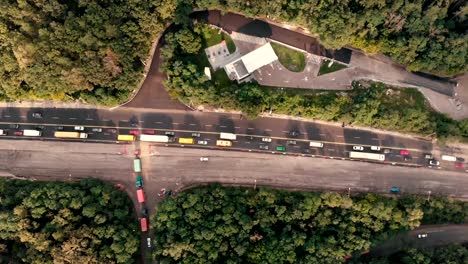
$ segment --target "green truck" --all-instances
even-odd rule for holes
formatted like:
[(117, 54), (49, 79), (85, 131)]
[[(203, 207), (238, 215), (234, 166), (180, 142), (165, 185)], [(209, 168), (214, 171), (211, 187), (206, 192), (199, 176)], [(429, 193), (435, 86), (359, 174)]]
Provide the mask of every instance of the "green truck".
[(136, 175), (136, 187), (139, 188), (143, 187), (143, 181), (142, 176), (138, 175), (137, 177)]

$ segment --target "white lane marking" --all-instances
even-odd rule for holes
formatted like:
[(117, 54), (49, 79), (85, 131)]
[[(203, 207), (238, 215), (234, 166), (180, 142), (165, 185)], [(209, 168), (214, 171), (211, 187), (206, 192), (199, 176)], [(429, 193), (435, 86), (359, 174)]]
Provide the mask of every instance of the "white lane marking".
[(222, 128), (226, 128), (226, 126), (219, 126)]
[(162, 122), (158, 122), (160, 121), (154, 123), (158, 124), (162, 124)]
[(9, 115), (4, 115), (4, 117), (12, 117)]
[(196, 126), (196, 124), (191, 123), (190, 125), (192, 126)]
[(345, 136), (340, 135), (336, 135), (336, 137), (340, 137), (343, 138)]
[(240, 127), (235, 127), (235, 129), (240, 129)]
[(271, 132), (273, 130), (269, 129), (265, 129), (265, 131)]
[(84, 120), (91, 120), (89, 121), (95, 120), (91, 118), (87, 118)]
[(254, 128), (246, 128), (249, 130), (254, 130)]
[(180, 123), (175, 122), (171, 123), (174, 125), (178, 125)]
[(146, 121), (139, 121), (139, 123), (144, 123)]
[(19, 116), (22, 118), (26, 118), (26, 116), (24, 115)]
[(59, 117), (52, 117), (52, 119), (59, 119)]
[(206, 125), (204, 126), (210, 127), (213, 125)]
[(371, 140), (377, 140), (378, 141), (380, 139), (376, 138), (372, 138)]
[(128, 122), (128, 120), (120, 120), (120, 122)]
[(76, 120), (77, 118), (70, 117), (72, 118), (67, 118), (71, 120)]
[(289, 133), (289, 131), (283, 131), (281, 132), (288, 133)]
[(251, 142), (247, 142), (249, 141), (245, 142), (245, 144), (251, 144)]
[(335, 151), (335, 149), (326, 149), (329, 151)]
[(360, 139), (360, 137), (359, 137), (355, 137), (353, 138)]

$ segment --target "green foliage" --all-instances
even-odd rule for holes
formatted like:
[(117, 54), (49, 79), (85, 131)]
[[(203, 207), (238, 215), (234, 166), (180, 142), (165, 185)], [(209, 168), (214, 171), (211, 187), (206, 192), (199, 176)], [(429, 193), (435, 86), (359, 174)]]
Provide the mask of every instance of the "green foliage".
[(271, 42), (272, 47), (278, 57), (279, 62), (286, 68), (294, 72), (301, 72), (305, 69), (306, 61), (304, 53), (302, 52), (297, 51), (280, 44), (273, 42)]
[(318, 75), (322, 75), (333, 72), (338, 71), (342, 69), (347, 68), (347, 66), (343, 64), (333, 61), (333, 63), (330, 67), (329, 65), (331, 62), (330, 60), (324, 59), (321, 64), (318, 74)]
[(417, 227), (422, 219), (421, 209), (417, 205), (403, 204), (396, 200), (370, 194), (352, 198), (334, 193), (287, 192), (262, 188), (258, 190), (239, 188), (223, 188), (218, 185), (190, 190), (179, 194), (176, 198), (169, 198), (158, 205), (158, 209), (152, 220), (155, 236), (155, 258), (162, 263), (200, 263), (204, 261), (215, 263), (338, 263), (353, 252), (360, 252), (368, 249), (375, 237)]
[(122, 192), (117, 190), (111, 186), (95, 180), (83, 180), (78, 183), (64, 183), (58, 182), (38, 183), (32, 182), (0, 179), (0, 245), (0, 259), (7, 259), (12, 263), (135, 263), (135, 259), (139, 246), (137, 222), (131, 210), (132, 204), (129, 198)]
[(194, 28), (194, 31), (200, 35), (202, 37), (203, 41), (203, 48), (211, 47), (212, 46), (221, 43), (222, 41), (226, 41), (226, 44), (230, 53), (234, 53), (236, 49), (236, 47), (231, 37), (218, 29), (210, 27), (210, 26), (203, 23), (197, 23)]

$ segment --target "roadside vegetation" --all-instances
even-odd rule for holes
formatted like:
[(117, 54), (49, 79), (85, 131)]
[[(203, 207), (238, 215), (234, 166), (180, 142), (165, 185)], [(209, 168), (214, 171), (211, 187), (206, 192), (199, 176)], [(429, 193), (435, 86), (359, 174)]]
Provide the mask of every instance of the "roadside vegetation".
[(452, 244), (450, 245), (441, 247), (420, 249), (414, 248), (409, 248), (403, 251), (394, 254), (388, 257), (374, 257), (367, 255), (363, 255), (354, 261), (354, 259), (346, 262), (348, 264), (394, 264), (392, 263), (411, 264), (464, 264), (468, 263), (468, 244)]
[(270, 43), (278, 58), (279, 62), (287, 69), (294, 72), (301, 72), (305, 69), (306, 63), (306, 59), (304, 53), (296, 50), (294, 50), (283, 45), (273, 42)]
[(327, 59), (324, 59), (321, 64), (318, 74), (318, 75), (322, 75), (337, 71), (341, 70), (342, 69), (347, 68), (347, 66), (338, 62), (334, 61), (330, 66), (331, 61)]
[(33, 264), (52, 263), (136, 263), (139, 249), (139, 231), (136, 218), (132, 211), (132, 204), (126, 193), (117, 190), (112, 186), (96, 180), (83, 180), (77, 183), (47, 182), (34, 182), (14, 180), (6, 180), (0, 177), (0, 263), (29, 263)]
[[(468, 44), (466, 32), (466, 4), (459, 0), (449, 2), (431, 1), (328, 1), (323, 2), (292, 0), (286, 5), (280, 0), (267, 1), (251, 0), (242, 4), (233, 0), (142, 1), (138, 0), (130, 2), (110, 0), (102, 2), (88, 1), (4, 1), (0, 15), (0, 79), (0, 100), (40, 99), (71, 100), (78, 99), (97, 104), (113, 105), (126, 100), (142, 78), (143, 68), (152, 42), (170, 21), (180, 25), (189, 25), (189, 15), (192, 10), (216, 9), (239, 12), (252, 17), (267, 17), (304, 26), (320, 36), (321, 43), (329, 48), (339, 48), (348, 45), (363, 49), (370, 53), (380, 52), (388, 55), (411, 70), (429, 72), (442, 75), (452, 75), (467, 71), (467, 57)], [(227, 39), (230, 52), (233, 47)]]
[[(373, 245), (404, 231), (418, 227), (426, 216), (427, 209), (432, 207), (434, 201), (444, 204), (445, 199), (431, 198), (432, 203), (421, 197), (409, 196), (402, 199), (390, 198), (372, 194), (364, 194), (350, 197), (335, 193), (294, 192), (264, 188), (226, 188), (216, 185), (206, 187), (196, 188), (179, 193), (176, 197), (169, 197), (158, 205), (156, 212), (151, 221), (155, 239), (154, 256), (160, 263), (199, 263), (203, 261), (214, 263), (220, 262), (227, 263), (340, 263), (347, 256), (368, 250)], [(465, 210), (456, 210), (443, 221), (447, 223), (457, 219), (467, 219), (466, 203)], [(441, 219), (444, 210), (431, 212)], [(447, 211), (455, 204), (459, 205), (463, 202), (452, 202)]]
[(202, 36), (194, 30), (183, 28), (173, 33), (167, 33), (166, 38), (167, 44), (163, 47), (162, 54), (165, 60), (162, 69), (169, 77), (165, 84), (171, 96), (193, 105), (208, 105), (229, 110), (240, 110), (251, 118), (257, 117), (260, 113), (270, 111), (277, 114), (282, 114), (329, 121), (343, 122), (347, 124), (365, 126), (447, 139), (468, 140), (468, 120), (456, 121), (431, 109), (420, 92), (413, 88), (400, 89), (388, 87), (380, 83), (364, 83), (354, 82), (351, 92), (344, 92), (273, 88), (260, 86), (254, 83), (237, 84), (229, 81), (226, 75), (218, 71), (213, 77), (213, 81), (209, 81), (203, 73), (203, 68), (208, 65), (205, 54), (201, 49)]
[(231, 37), (219, 29), (210, 27), (211, 26), (201, 23), (196, 28), (201, 34), (203, 42), (202, 43), (204, 48), (210, 47), (220, 43), (225, 40), (230, 54), (235, 53), (236, 47)]

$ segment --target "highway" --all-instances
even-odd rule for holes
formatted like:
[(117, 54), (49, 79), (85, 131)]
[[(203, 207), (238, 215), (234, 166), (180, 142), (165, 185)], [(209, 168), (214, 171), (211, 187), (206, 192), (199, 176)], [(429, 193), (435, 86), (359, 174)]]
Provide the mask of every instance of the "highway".
[[(73, 131), (74, 126), (85, 126), (85, 132), (89, 134), (88, 142), (100, 142), (117, 143), (117, 134), (128, 134), (132, 130), (142, 134), (147, 130), (152, 130), (156, 134), (163, 134), (167, 131), (174, 131), (176, 139), (182, 137), (191, 137), (192, 132), (199, 132), (202, 136), (195, 140), (205, 140), (209, 144), (205, 146), (190, 146), (201, 148), (214, 148), (220, 132), (228, 132), (238, 134), (237, 138), (230, 149), (235, 150), (274, 153), (277, 146), (286, 146), (286, 154), (343, 158), (347, 158), (355, 145), (364, 146), (364, 152), (384, 153), (384, 149), (388, 149), (385, 159), (385, 163), (397, 165), (418, 166), (428, 166), (428, 161), (424, 158), (424, 154), (433, 152), (433, 146), (430, 141), (375, 132), (338, 126), (329, 124), (274, 118), (259, 118), (255, 120), (248, 120), (238, 114), (174, 111), (146, 111), (127, 108), (110, 111), (105, 109), (68, 109), (48, 108), (44, 109), (28, 108), (0, 108), (0, 129), (6, 130), (7, 135), (2, 139), (38, 139), (24, 136), (14, 136), (15, 131), (21, 131), (25, 129), (37, 129), (43, 131), (42, 140), (64, 141), (53, 137), (54, 133), (60, 126), (65, 131)], [(454, 162), (441, 162), (442, 169), (464, 171), (464, 168), (455, 168)], [(310, 141), (324, 142), (323, 148), (308, 147)], [(399, 152), (404, 149), (409, 151), (409, 157), (406, 161)], [(261, 142), (262, 137), (272, 137), (272, 143)], [(381, 146), (381, 151), (371, 151), (370, 146)], [(36, 112), (40, 112), (43, 118), (35, 118), (31, 115)], [(102, 128), (103, 132), (93, 132), (91, 128)], [(260, 150), (260, 145), (267, 145), (269, 150)], [(294, 140), (297, 144), (288, 144), (287, 140)], [(293, 131), (299, 134), (295, 136), (291, 135)]]

